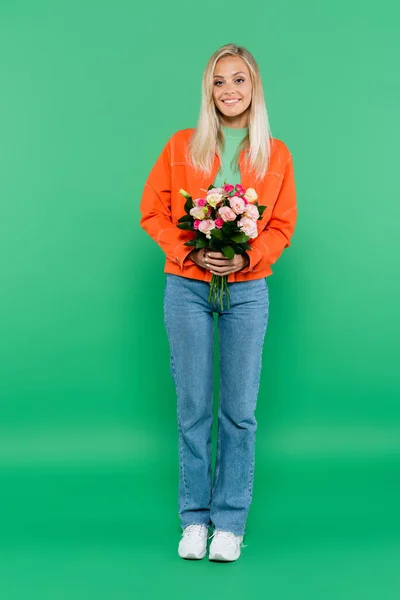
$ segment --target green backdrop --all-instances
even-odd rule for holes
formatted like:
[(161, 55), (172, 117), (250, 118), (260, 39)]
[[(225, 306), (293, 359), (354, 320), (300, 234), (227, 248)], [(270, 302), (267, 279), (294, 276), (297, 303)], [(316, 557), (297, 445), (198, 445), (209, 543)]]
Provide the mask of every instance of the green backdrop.
[[(394, 3), (253, 2), (137, 3), (126, 0), (0, 1), (1, 236), (0, 453), (1, 508), (0, 597), (5, 600), (121, 599), (148, 597), (203, 598), (209, 589), (225, 598), (268, 597), (275, 600), (388, 599), (399, 598), (400, 525), (398, 515), (400, 495), (399, 259), (398, 112), (399, 102), (397, 9)], [(139, 204), (145, 179), (168, 137), (178, 129), (196, 126), (199, 111), (202, 73), (210, 54), (229, 41), (248, 47), (260, 65), (273, 135), (285, 141), (293, 155), (298, 197), (298, 221), (291, 247), (285, 250), (269, 279), (270, 311), (257, 413), (258, 424), (254, 492), (241, 559), (230, 565), (181, 560), (176, 553), (180, 530), (177, 513), (178, 460), (175, 392), (169, 370), (168, 344), (163, 322), (164, 254), (139, 226)], [(214, 387), (218, 393), (217, 362)]]

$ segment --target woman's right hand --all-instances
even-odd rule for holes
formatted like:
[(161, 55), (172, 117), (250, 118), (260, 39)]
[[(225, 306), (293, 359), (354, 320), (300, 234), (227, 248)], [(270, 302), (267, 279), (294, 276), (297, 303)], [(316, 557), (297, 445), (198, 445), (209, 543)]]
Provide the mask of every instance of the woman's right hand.
[(243, 269), (249, 266), (250, 258), (246, 252), (242, 254), (235, 254), (231, 260), (226, 257), (221, 251), (213, 251), (209, 252), (210, 248), (193, 249), (187, 256), (186, 258), (190, 258), (193, 262), (202, 268), (210, 271), (214, 275), (224, 276)]
[(206, 249), (204, 248), (198, 248), (200, 249), (195, 249), (190, 252), (186, 258), (190, 259), (194, 262), (199, 266), (203, 268), (208, 268), (208, 266), (205, 261), (206, 257)]

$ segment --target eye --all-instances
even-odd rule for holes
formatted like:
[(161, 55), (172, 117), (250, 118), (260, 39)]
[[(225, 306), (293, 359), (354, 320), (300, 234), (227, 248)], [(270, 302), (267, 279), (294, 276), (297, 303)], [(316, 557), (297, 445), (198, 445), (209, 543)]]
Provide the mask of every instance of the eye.
[[(244, 78), (238, 78), (234, 81), (236, 82), (240, 81), (244, 81)], [(222, 83), (224, 83), (220, 80), (219, 80), (215, 82), (216, 87), (218, 85), (216, 84)]]

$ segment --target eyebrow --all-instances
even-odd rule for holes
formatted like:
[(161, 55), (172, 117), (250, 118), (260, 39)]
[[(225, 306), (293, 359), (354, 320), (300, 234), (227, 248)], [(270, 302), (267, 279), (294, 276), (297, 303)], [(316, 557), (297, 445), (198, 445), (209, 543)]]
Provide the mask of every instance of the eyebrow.
[[(233, 77), (238, 74), (242, 73), (242, 74), (246, 75), (246, 73), (241, 71), (235, 73), (231, 76)], [(214, 75), (214, 78), (218, 77), (224, 79), (224, 77), (220, 75)]]

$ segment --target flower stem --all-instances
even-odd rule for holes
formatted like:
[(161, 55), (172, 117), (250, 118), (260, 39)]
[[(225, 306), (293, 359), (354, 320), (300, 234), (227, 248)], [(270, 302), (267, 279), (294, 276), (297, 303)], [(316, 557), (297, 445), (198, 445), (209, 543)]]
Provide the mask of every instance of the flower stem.
[(221, 310), (224, 310), (223, 301), (224, 291), (226, 296), (228, 306), (228, 310), (230, 308), (229, 291), (227, 280), (227, 276), (212, 275), (212, 280), (211, 278), (208, 298), (208, 302), (215, 304), (219, 301), (220, 306)]

